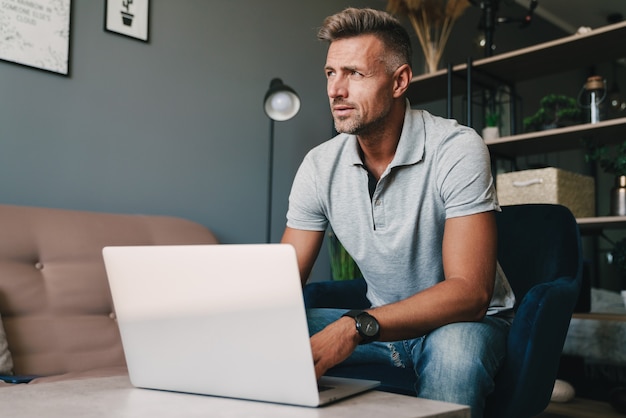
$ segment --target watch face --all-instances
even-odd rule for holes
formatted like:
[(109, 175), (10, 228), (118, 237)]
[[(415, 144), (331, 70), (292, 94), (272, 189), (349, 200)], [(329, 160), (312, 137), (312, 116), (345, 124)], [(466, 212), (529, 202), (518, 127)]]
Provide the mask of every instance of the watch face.
[(371, 337), (376, 336), (379, 331), (379, 325), (377, 321), (370, 315), (360, 315), (359, 317), (360, 329), (362, 333), (366, 336)]

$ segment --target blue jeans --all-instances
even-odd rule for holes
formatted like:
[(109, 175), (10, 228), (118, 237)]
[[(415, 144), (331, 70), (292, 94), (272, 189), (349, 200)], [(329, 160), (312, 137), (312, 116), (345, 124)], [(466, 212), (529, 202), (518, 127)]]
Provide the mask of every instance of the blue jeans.
[[(404, 368), (411, 368), (415, 371), (416, 379), (415, 388), (418, 397), (466, 405), (470, 405), (473, 418), (482, 417), (486, 398), (494, 390), (494, 377), (505, 356), (506, 350), (506, 343), (510, 322), (500, 318), (486, 317), (480, 322), (471, 322), (455, 323), (444, 326), (416, 339), (393, 342), (375, 342), (359, 346), (343, 364), (380, 364)], [(307, 310), (309, 329), (311, 335), (318, 332), (345, 313), (345, 309), (316, 308)]]

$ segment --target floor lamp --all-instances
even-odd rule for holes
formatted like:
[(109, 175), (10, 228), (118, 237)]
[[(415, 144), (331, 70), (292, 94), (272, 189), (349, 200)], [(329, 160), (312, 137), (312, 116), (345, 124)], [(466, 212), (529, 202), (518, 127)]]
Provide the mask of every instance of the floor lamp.
[(268, 182), (267, 193), (267, 210), (266, 233), (266, 242), (270, 244), (271, 235), (272, 197), (273, 177), (274, 132), (274, 121), (285, 121), (294, 117), (298, 112), (300, 108), (300, 99), (296, 92), (291, 88), (286, 85), (278, 78), (273, 78), (269, 88), (264, 97), (264, 110), (270, 121), (269, 146)]

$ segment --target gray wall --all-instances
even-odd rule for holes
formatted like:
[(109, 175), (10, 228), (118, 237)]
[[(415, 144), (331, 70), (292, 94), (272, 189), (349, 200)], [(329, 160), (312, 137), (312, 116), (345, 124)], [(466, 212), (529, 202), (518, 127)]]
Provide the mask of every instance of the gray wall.
[[(284, 225), (288, 191), (298, 165), (307, 150), (330, 136), (332, 127), (325, 95), (323, 68), (326, 47), (316, 40), (315, 34), (324, 17), (345, 7), (348, 1), (318, 0), (312, 2), (240, 0), (232, 1), (152, 0), (150, 40), (149, 44), (103, 31), (104, 1), (73, 1), (70, 78), (0, 61), (1, 84), (0, 119), (0, 203), (105, 211), (173, 215), (189, 218), (210, 227), (224, 243), (264, 242), (265, 233), (269, 122), (262, 109), (262, 100), (272, 77), (280, 77), (300, 94), (303, 108), (293, 120), (276, 124), (275, 180), (272, 241), (279, 241)], [(367, 2), (351, 1), (351, 5), (360, 6)]]
[[(272, 242), (279, 241), (283, 229), (289, 189), (294, 173), (307, 150), (331, 136), (332, 129), (322, 68), (327, 47), (316, 40), (315, 34), (324, 17), (349, 6), (384, 8), (387, 3), (377, 0), (258, 1), (152, 0), (149, 44), (103, 31), (103, 1), (73, 1), (70, 76), (65, 77), (0, 61), (0, 203), (130, 213), (178, 215), (207, 225), (225, 243), (264, 242), (265, 232), (269, 121), (262, 110), (262, 99), (272, 77), (278, 77), (299, 92), (303, 108), (293, 120), (276, 124)], [(471, 41), (477, 34), (479, 10), (471, 7), (461, 19), (450, 40), (445, 59), (463, 62), (467, 54), (476, 54)], [(537, 27), (520, 32), (514, 24), (498, 29), (496, 40), (501, 52), (563, 35), (540, 21)], [(328, 275), (328, 261), (323, 257), (314, 274), (317, 279)], [(421, 52), (415, 40), (415, 73), (422, 72)], [(503, 12), (522, 13), (521, 8), (505, 6)]]

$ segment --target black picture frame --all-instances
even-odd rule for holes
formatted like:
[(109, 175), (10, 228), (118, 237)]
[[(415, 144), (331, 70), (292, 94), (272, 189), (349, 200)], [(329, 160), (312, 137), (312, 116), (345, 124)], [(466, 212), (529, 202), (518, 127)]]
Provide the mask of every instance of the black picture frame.
[(71, 0), (30, 0), (26, 2), (4, 2), (0, 19), (0, 59), (9, 62), (65, 76), (69, 76), (70, 66), (70, 48), (71, 14), (72, 4)]
[(128, 37), (145, 42), (149, 42), (150, 18), (150, 0), (105, 0), (104, 23), (104, 27), (105, 31)]

